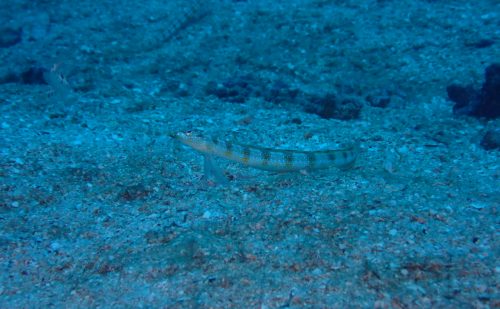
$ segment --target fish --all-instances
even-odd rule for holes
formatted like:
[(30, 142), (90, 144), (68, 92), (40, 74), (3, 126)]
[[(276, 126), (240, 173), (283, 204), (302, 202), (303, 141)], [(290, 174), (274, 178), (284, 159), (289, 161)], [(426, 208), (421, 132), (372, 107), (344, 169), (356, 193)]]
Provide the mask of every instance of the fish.
[(173, 139), (195, 150), (203, 155), (204, 159), (204, 171), (206, 176), (212, 175), (220, 182), (227, 183), (227, 178), (217, 168), (213, 157), (218, 157), (250, 167), (262, 170), (277, 172), (308, 172), (336, 167), (342, 169), (348, 169), (354, 165), (359, 152), (359, 143), (354, 143), (342, 149), (308, 151), (270, 148), (244, 144), (215, 137), (205, 137), (200, 134), (188, 131), (184, 132), (177, 132), (169, 134)]

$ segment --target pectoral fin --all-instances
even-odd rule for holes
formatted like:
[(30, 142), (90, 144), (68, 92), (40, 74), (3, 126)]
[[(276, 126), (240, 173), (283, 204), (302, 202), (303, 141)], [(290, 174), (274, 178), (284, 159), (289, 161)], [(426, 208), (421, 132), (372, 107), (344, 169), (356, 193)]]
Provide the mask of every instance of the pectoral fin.
[(228, 184), (229, 182), (228, 180), (223, 173), (221, 169), (217, 166), (213, 156), (207, 155), (203, 155), (204, 159), (204, 171), (205, 175), (208, 179), (213, 177), (217, 183), (224, 184)]

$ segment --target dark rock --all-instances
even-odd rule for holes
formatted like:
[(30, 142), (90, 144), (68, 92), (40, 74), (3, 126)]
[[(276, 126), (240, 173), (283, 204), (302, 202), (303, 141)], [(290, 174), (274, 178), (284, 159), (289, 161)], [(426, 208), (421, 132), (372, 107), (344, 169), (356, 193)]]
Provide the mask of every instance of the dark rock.
[(291, 89), (289, 85), (282, 81), (278, 80), (273, 83), (270, 87), (265, 87), (263, 95), (265, 100), (277, 104), (286, 103), (290, 103), (295, 101), (295, 99), (299, 93), (299, 90), (295, 89)]
[(141, 184), (136, 184), (138, 185), (133, 185), (125, 187), (118, 196), (123, 200), (128, 201), (132, 201), (145, 198), (149, 195), (150, 195), (152, 191)]
[(254, 90), (254, 86), (252, 82), (252, 78), (247, 76), (239, 77), (219, 83), (213, 81), (209, 82), (205, 88), (205, 93), (209, 95), (214, 95), (222, 100), (235, 103), (243, 103), (253, 94)]
[(22, 30), (20, 29), (3, 28), (1, 29), (0, 30), (0, 48), (7, 48), (15, 45), (22, 41)]
[(482, 147), (486, 150), (500, 149), (500, 128), (496, 128), (498, 129), (494, 129), (487, 131), (480, 143), (481, 147)]
[(478, 49), (485, 48), (489, 47), (495, 44), (495, 41), (490, 39), (478, 39), (480, 40), (469, 43), (464, 44), (469, 47), (478, 48)]
[[(213, 95), (224, 101), (236, 103), (245, 103), (250, 97), (259, 98), (271, 103), (292, 106), (299, 106), (305, 109), (306, 112), (313, 113), (327, 119), (334, 118), (344, 120), (358, 118), (363, 104), (353, 96), (347, 96), (343, 90), (343, 97), (337, 98), (334, 94), (318, 95), (312, 95), (305, 93), (299, 89), (293, 88), (288, 84), (280, 80), (271, 81), (249, 75), (245, 75), (220, 82), (212, 81), (207, 84), (204, 91), (208, 95)], [(382, 98), (383, 104), (386, 103)]]
[(470, 86), (451, 85), (447, 87), (448, 98), (456, 103), (452, 110), (457, 114), (462, 114), (479, 117), (484, 117), (490, 119), (500, 117), (500, 64), (492, 64), (485, 69), (485, 81), (480, 91), (475, 90)]
[(46, 79), (45, 81), (44, 75), (47, 71), (47, 69), (40, 67), (31, 67), (21, 72), (9, 72), (5, 75), (0, 77), (0, 84), (9, 83), (33, 84), (47, 84)]
[(11, 83), (15, 83), (19, 82), (19, 77), (15, 73), (9, 72), (4, 75), (0, 77), (0, 84)]
[(167, 92), (172, 93), (180, 97), (186, 97), (190, 95), (189, 88), (187, 85), (178, 80), (174, 79), (167, 79), (169, 80), (165, 80), (160, 90), (161, 93)]
[(316, 96), (311, 96), (308, 101), (308, 103), (305, 108), (305, 111), (312, 114), (316, 114), (324, 118), (334, 118), (332, 117), (328, 117), (334, 115), (335, 104), (336, 98), (334, 94), (329, 93), (322, 97)]
[(463, 86), (455, 84), (447, 86), (447, 92), (449, 99), (456, 103), (453, 107), (453, 111), (455, 114), (466, 115), (472, 115), (479, 105), (481, 101), (480, 97), (480, 93), (471, 86)]
[(47, 70), (41, 67), (32, 67), (27, 70), (21, 73), (20, 76), (20, 82), (24, 84), (47, 84), (46, 79), (45, 81), (44, 75), (47, 71)]
[(205, 88), (205, 93), (209, 95), (213, 95), (224, 101), (236, 103), (244, 103), (251, 97), (261, 98), (269, 102), (277, 104), (286, 103), (295, 103), (297, 95), (300, 93), (298, 89), (292, 89), (289, 85), (284, 82), (279, 80), (274, 82), (266, 80), (258, 79), (250, 75), (246, 75), (237, 77), (220, 82), (210, 81)]
[(483, 116), (489, 118), (496, 118), (500, 116), (500, 64), (496, 63), (498, 64), (493, 64), (487, 67), (485, 73), (485, 82), (483, 85), (481, 92), (482, 100), (480, 105), (477, 111), (478, 115)]
[(363, 105), (358, 99), (354, 98), (345, 98), (336, 104), (336, 114), (335, 118), (343, 120), (355, 119), (359, 118), (359, 115), (361, 111)]
[(362, 103), (358, 100), (354, 98), (338, 98), (333, 94), (329, 93), (321, 97), (314, 96), (310, 98), (309, 103), (304, 110), (307, 112), (316, 114), (323, 118), (328, 119), (334, 118), (344, 120), (355, 119), (359, 117), (360, 112), (362, 108)]

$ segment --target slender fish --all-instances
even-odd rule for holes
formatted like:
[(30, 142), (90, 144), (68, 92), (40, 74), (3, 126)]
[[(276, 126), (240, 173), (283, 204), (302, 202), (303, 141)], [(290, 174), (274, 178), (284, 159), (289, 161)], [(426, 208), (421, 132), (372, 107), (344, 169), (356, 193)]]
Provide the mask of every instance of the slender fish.
[(205, 173), (217, 173), (213, 164), (213, 157), (216, 156), (240, 163), (244, 165), (263, 170), (280, 172), (311, 171), (333, 167), (344, 168), (348, 168), (353, 165), (357, 157), (359, 149), (357, 144), (342, 149), (310, 151), (275, 149), (242, 144), (215, 138), (207, 138), (188, 132), (173, 133), (170, 136), (181, 143), (190, 147), (203, 154), (205, 159)]

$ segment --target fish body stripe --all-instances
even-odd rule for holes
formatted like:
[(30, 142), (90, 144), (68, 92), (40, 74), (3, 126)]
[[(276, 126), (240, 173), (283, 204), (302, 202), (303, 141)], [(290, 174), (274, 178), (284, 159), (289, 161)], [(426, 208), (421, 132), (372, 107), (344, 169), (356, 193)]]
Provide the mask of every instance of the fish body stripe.
[(266, 167), (270, 165), (269, 164), (271, 157), (271, 151), (270, 151), (267, 149), (263, 149), (261, 150), (262, 166)]
[(285, 167), (288, 169), (292, 169), (294, 166), (294, 160), (293, 151), (286, 151), (285, 153), (284, 151), (284, 155)]
[(241, 159), (242, 162), (247, 165), (248, 164), (250, 159), (251, 151), (249, 147), (244, 147)]
[(329, 161), (333, 163), (334, 161), (335, 163), (336, 159), (335, 153), (332, 152), (327, 154), (328, 158)]
[(232, 157), (233, 153), (232, 148), (233, 150), (233, 146), (231, 142), (227, 141), (226, 142), (225, 144), (224, 157), (228, 158)]

